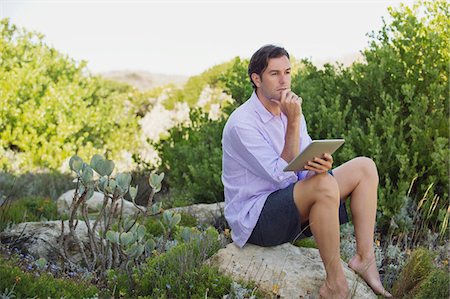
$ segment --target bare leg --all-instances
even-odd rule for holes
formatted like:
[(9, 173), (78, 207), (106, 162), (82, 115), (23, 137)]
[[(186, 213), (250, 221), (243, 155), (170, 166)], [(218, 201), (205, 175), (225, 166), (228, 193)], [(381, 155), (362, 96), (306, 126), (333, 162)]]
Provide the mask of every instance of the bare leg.
[(377, 203), (378, 174), (375, 164), (371, 159), (361, 157), (349, 161), (332, 171), (338, 183), (340, 192), (343, 199), (351, 194), (351, 201), (350, 205), (355, 232), (357, 251), (354, 257), (350, 260), (348, 265), (364, 279), (373, 290), (377, 294), (387, 297), (393, 296), (385, 290), (381, 282), (379, 274), (376, 266), (375, 257), (373, 246), (374, 232)]
[(326, 173), (317, 175), (308, 180), (302, 181), (297, 183), (294, 189), (294, 199), (303, 222), (309, 221), (311, 226), (311, 230), (317, 243), (322, 260), (326, 270), (326, 280), (319, 291), (322, 298), (346, 298), (349, 291), (347, 282), (345, 278), (340, 260), (340, 244), (338, 211), (340, 198), (338, 186), (336, 180)]

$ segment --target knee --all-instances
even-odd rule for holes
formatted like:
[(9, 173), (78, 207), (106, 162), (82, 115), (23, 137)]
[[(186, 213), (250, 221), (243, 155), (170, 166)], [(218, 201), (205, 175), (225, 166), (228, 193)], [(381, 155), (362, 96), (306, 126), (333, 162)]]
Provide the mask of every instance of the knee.
[(377, 168), (375, 163), (372, 159), (365, 157), (360, 157), (356, 158), (358, 162), (360, 171), (363, 178), (368, 178), (374, 181), (378, 184), (379, 179), (378, 174)]
[(326, 173), (324, 174), (320, 174), (315, 176), (315, 181), (316, 187), (315, 185), (316, 195), (316, 202), (320, 202), (332, 206), (339, 206), (340, 202), (340, 197), (338, 184), (334, 177)]

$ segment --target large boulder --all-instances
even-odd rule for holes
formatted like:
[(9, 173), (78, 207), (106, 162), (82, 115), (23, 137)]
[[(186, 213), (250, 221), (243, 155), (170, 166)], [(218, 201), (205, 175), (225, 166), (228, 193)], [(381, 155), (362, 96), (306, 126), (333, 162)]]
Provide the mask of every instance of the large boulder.
[[(241, 279), (245, 281), (254, 281), (260, 290), (272, 296), (279, 296), (282, 298), (319, 298), (319, 290), (325, 278), (325, 270), (318, 250), (309, 248), (300, 248), (288, 243), (273, 247), (264, 247), (248, 244), (241, 248), (237, 247), (234, 243), (231, 243), (211, 257), (208, 263), (218, 266), (220, 271), (233, 277)], [(342, 261), (344, 272), (352, 292), (352, 298), (378, 298), (366, 283)]]
[[(60, 246), (59, 241), (61, 234), (61, 221), (48, 221), (44, 222), (27, 222), (18, 224), (0, 233), (0, 242), (3, 244), (7, 244), (11, 247), (16, 248), (21, 252), (31, 255), (37, 258), (44, 258), (47, 260), (57, 260), (60, 256)], [(65, 220), (64, 223), (64, 235), (68, 242), (67, 246), (68, 250), (67, 255), (75, 262), (81, 261), (82, 257), (77, 246), (70, 236), (69, 221)], [(89, 240), (86, 223), (82, 221), (79, 221), (75, 231), (81, 242), (87, 247)]]
[[(57, 209), (59, 215), (67, 215), (73, 200), (75, 189), (73, 189), (66, 192), (60, 196), (57, 200)], [(103, 205), (104, 194), (99, 192), (94, 192), (93, 196), (87, 201), (88, 209), (88, 213), (98, 213)], [(123, 200), (124, 205), (123, 210), (123, 216), (134, 216), (138, 210), (131, 201)], [(119, 210), (121, 201), (119, 201)], [(140, 207), (144, 210), (145, 210), (145, 207)]]

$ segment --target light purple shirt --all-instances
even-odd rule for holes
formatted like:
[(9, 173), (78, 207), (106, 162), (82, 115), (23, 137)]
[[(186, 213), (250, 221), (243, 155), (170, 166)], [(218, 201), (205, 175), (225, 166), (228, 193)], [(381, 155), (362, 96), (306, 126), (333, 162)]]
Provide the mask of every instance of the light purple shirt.
[[(307, 172), (283, 172), (288, 163), (280, 157), (284, 146), (287, 123), (287, 117), (282, 113), (278, 116), (273, 116), (262, 104), (254, 91), (251, 97), (231, 114), (224, 128), (222, 142), (223, 151), (222, 168), (222, 181), (224, 185), (225, 201), (224, 215), (231, 229), (232, 240), (240, 247), (244, 246), (251, 234), (269, 194), (305, 178)], [(301, 152), (312, 140), (308, 134), (304, 117), (301, 120), (300, 141), (299, 148)]]

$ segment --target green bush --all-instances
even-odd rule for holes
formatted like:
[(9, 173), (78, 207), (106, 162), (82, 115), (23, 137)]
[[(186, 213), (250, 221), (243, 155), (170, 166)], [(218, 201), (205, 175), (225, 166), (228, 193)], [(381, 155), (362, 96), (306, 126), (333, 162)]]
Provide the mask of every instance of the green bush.
[(203, 72), (199, 75), (193, 76), (189, 78), (182, 88), (173, 88), (168, 92), (168, 96), (163, 103), (166, 109), (174, 109), (176, 102), (183, 102), (187, 103), (191, 107), (195, 107), (198, 101), (200, 95), (205, 86), (209, 85), (212, 87), (221, 87), (223, 84), (219, 79), (221, 75), (231, 68), (234, 62), (233, 60), (214, 66)]
[(12, 294), (17, 298), (88, 298), (93, 297), (99, 294), (99, 290), (94, 286), (87, 283), (88, 282), (56, 278), (48, 274), (35, 272), (36, 273), (23, 272), (19, 267), (15, 266), (16, 260), (12, 259), (5, 260), (3, 257), (0, 257), (0, 293), (4, 293), (7, 288), (10, 292), (13, 288)]
[(430, 273), (433, 268), (433, 256), (431, 252), (426, 249), (422, 248), (416, 248), (412, 253), (401, 272), (393, 287), (393, 294), (395, 298), (411, 298), (415, 291), (418, 287), (427, 277)]
[[(336, 165), (359, 155), (371, 157), (377, 165), (380, 178), (379, 207), (381, 214), (380, 223), (382, 227), (388, 227), (394, 220), (395, 226), (406, 229), (408, 227), (397, 222), (404, 221), (396, 216), (407, 203), (407, 195), (411, 182), (415, 180), (410, 196), (418, 201), (432, 183), (431, 198), (435, 195), (442, 199), (431, 216), (436, 222), (440, 211), (447, 209), (449, 184), (448, 177), (448, 167), (450, 152), (448, 145), (449, 130), (448, 123), (449, 108), (448, 101), (448, 63), (450, 56), (450, 39), (448, 33), (450, 22), (448, 1), (421, 1), (411, 7), (401, 6), (398, 10), (390, 9), (390, 13), (393, 19), (390, 24), (385, 24), (378, 34), (373, 34), (369, 48), (363, 52), (366, 63), (356, 63), (347, 69), (326, 65), (323, 70), (319, 70), (307, 62), (293, 81), (293, 90), (303, 96), (305, 113), (310, 134), (314, 139), (336, 137), (346, 138), (346, 145), (336, 153)], [(430, 199), (426, 204), (432, 204)]]
[(450, 298), (450, 276), (448, 271), (438, 269), (432, 271), (421, 285), (417, 293), (414, 298), (417, 299), (431, 299)]
[(171, 129), (169, 137), (155, 145), (161, 159), (161, 166), (160, 171), (164, 171), (167, 175), (167, 182), (173, 193), (176, 200), (174, 204), (179, 205), (197, 203), (212, 203), (219, 202), (224, 200), (223, 187), (221, 180), (221, 161), (222, 157), (221, 146), (221, 135), (225, 121), (221, 119), (217, 121), (213, 121), (209, 119), (207, 114), (198, 109), (193, 109), (190, 113), (191, 125), (180, 125)]
[(78, 63), (68, 58), (45, 44), (43, 35), (29, 32), (18, 28), (4, 18), (0, 23), (0, 41), (2, 49), (0, 55), (0, 89), (2, 93), (0, 100), (0, 159), (0, 169), (19, 171), (33, 170), (38, 168), (59, 169), (67, 158), (76, 153), (81, 156), (90, 156), (95, 152), (108, 153), (110, 158), (118, 158), (123, 150), (133, 150), (138, 144), (138, 127), (135, 115), (138, 109), (133, 103), (135, 97), (139, 98), (139, 93), (124, 85), (89, 75), (85, 62)]
[(8, 201), (3, 203), (0, 207), (0, 232), (9, 224), (25, 222), (31, 222), (49, 220), (54, 220), (58, 219), (57, 209), (56, 202), (47, 198), (41, 198), (29, 197), (12, 201)]
[(224, 91), (232, 97), (235, 102), (233, 107), (237, 107), (243, 103), (252, 95), (253, 89), (249, 79), (248, 73), (247, 68), (248, 70), (249, 59), (242, 60), (237, 56), (233, 61), (232, 67), (219, 76), (218, 80), (223, 86)]
[[(147, 233), (156, 237), (157, 236), (161, 236), (165, 233), (163, 227), (160, 222), (162, 216), (160, 215), (155, 215), (157, 216), (148, 217), (143, 220), (143, 224), (146, 228)], [(198, 222), (196, 218), (188, 214), (184, 213), (180, 213), (181, 217), (180, 223), (175, 228), (175, 232), (177, 232), (178, 231), (180, 227), (193, 227), (197, 226)]]
[(186, 243), (182, 243), (174, 247), (164, 254), (151, 258), (143, 269), (141, 273), (136, 273), (135, 279), (137, 284), (135, 288), (136, 295), (163, 298), (204, 298), (208, 288), (208, 297), (217, 298), (221, 297), (229, 292), (229, 287), (232, 281), (231, 278), (220, 275), (217, 269), (202, 265), (204, 261), (217, 251), (220, 247), (220, 243), (217, 239), (218, 235), (214, 229), (209, 229), (200, 237)]

